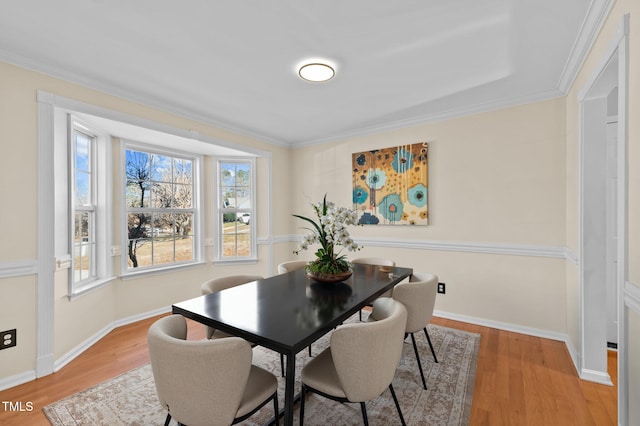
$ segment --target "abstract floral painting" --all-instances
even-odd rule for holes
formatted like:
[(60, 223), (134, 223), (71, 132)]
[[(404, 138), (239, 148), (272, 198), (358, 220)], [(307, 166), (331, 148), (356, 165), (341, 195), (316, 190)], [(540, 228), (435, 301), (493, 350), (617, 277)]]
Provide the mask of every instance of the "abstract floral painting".
[(353, 209), (359, 211), (359, 224), (384, 225), (428, 225), (428, 147), (426, 142), (356, 153), (352, 154)]

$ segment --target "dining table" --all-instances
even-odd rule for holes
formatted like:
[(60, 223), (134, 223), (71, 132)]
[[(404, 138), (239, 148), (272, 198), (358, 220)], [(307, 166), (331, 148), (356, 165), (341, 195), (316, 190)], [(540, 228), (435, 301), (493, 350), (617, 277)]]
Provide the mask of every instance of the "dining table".
[(269, 277), (173, 304), (172, 312), (277, 352), (286, 357), (284, 406), (282, 411), (285, 425), (292, 425), (296, 398), (295, 389), (296, 354), (323, 336), (412, 274), (412, 268), (354, 264), (351, 276), (342, 282), (334, 283), (315, 282), (303, 269)]

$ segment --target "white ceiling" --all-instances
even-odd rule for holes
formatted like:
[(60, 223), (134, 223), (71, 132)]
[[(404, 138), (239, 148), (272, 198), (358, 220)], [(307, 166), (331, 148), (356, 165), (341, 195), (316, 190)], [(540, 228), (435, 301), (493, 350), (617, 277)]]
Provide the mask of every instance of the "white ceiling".
[[(3, 2), (0, 17), (0, 59), (159, 108), (282, 145), (304, 145), (564, 95), (595, 33), (593, 16), (603, 15), (611, 0), (333, 0), (315, 1), (289, 0), (272, 1), (256, 0), (230, 1), (194, 0), (24, 0)], [(326, 58), (336, 63), (337, 77), (325, 83), (307, 83), (297, 76), (296, 65), (308, 58)]]

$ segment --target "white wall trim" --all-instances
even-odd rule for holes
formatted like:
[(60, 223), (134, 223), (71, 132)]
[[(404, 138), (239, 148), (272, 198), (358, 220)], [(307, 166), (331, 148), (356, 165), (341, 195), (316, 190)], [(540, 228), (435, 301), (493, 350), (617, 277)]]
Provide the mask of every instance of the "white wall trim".
[(54, 372), (58, 371), (76, 358), (89, 348), (115, 329), (119, 327), (133, 323), (156, 316), (171, 312), (171, 307), (165, 307), (135, 315), (112, 322), (84, 341), (65, 354), (59, 359), (55, 361)]
[(38, 273), (38, 269), (37, 260), (21, 260), (23, 261), (8, 262), (4, 262), (0, 263), (0, 279), (21, 276), (34, 275)]
[(578, 357), (577, 352), (571, 340), (567, 334), (520, 325), (496, 321), (470, 316), (434, 310), (434, 316), (492, 328), (551, 340), (560, 341), (564, 343), (567, 349), (576, 372), (580, 377), (586, 380), (591, 380), (600, 383), (611, 384), (610, 380), (607, 382), (602, 381), (600, 377), (596, 377), (597, 380), (592, 380), (591, 375), (587, 378), (583, 377), (578, 368)]
[(540, 329), (516, 324), (508, 323), (470, 316), (447, 312), (436, 310), (434, 310), (434, 316), (457, 321), (478, 325), (491, 328), (533, 336), (557, 341), (566, 342), (567, 338), (567, 335), (563, 333)]
[(592, 0), (575, 42), (565, 65), (556, 88), (566, 94), (574, 82), (584, 62), (604, 24), (609, 13), (616, 0)]
[(30, 370), (28, 371), (11, 376), (0, 379), (0, 391), (1, 391), (32, 381), (36, 379), (36, 374), (35, 370)]
[[(578, 263), (577, 257), (570, 249), (560, 246), (532, 245), (525, 245), (483, 242), (446, 241), (438, 240), (411, 240), (392, 238), (353, 237), (355, 242), (366, 247), (380, 247), (391, 248), (465, 252), (488, 254), (511, 255), (538, 257), (547, 257), (564, 259), (576, 264)], [(284, 243), (293, 242), (297, 243), (302, 240), (302, 235), (291, 234), (271, 237), (272, 242)]]
[(579, 373), (580, 379), (601, 384), (605, 385), (614, 386), (610, 378), (609, 374), (603, 373), (603, 372), (586, 369), (582, 369)]
[(55, 222), (52, 212), (55, 192), (54, 182), (54, 114), (53, 95), (38, 92), (37, 123), (38, 193), (37, 197), (38, 214), (37, 218), (38, 230), (37, 240), (38, 244), (37, 254), (38, 272), (37, 276), (36, 353), (36, 376), (41, 377), (53, 373), (54, 319), (54, 287), (55, 257), (54, 236)]
[(633, 310), (635, 313), (640, 315), (640, 286), (639, 286), (626, 280), (624, 290), (624, 300), (625, 306)]

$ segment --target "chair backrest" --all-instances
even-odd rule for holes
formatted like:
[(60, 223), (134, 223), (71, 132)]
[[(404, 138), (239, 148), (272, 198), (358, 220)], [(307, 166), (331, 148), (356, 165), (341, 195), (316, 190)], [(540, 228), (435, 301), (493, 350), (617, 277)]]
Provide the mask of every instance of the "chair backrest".
[(382, 266), (388, 266), (395, 267), (395, 261), (389, 259), (373, 257), (367, 257), (363, 258), (358, 258), (351, 260), (351, 263), (356, 264), (362, 264)]
[(203, 295), (214, 293), (219, 291), (250, 282), (260, 280), (264, 278), (262, 276), (254, 275), (233, 275), (209, 280), (202, 284), (201, 289)]
[(330, 348), (335, 367), (345, 394), (350, 402), (363, 402), (378, 396), (387, 389), (393, 378), (401, 356), (407, 314), (406, 310), (402, 304), (390, 298), (379, 298), (374, 303), (374, 311), (378, 308), (379, 320), (374, 322), (364, 322), (344, 324), (336, 329), (331, 336)]
[(303, 269), (304, 269), (308, 262), (303, 260), (298, 260), (300, 261), (291, 261), (280, 263), (278, 266), (278, 273), (281, 274), (296, 270)]
[(408, 282), (401, 282), (394, 287), (393, 294), (393, 298), (401, 303), (406, 307), (408, 314), (406, 329), (406, 333), (411, 333), (421, 330), (429, 324), (433, 315), (437, 293), (438, 278), (435, 274), (414, 272)]
[(148, 343), (152, 368), (158, 397), (162, 406), (167, 409), (173, 418), (181, 423), (195, 426), (202, 425), (228, 425), (232, 423), (238, 410), (251, 369), (252, 355), (250, 344), (243, 339), (234, 337), (212, 340), (186, 340), (186, 322), (181, 315), (172, 315), (161, 318), (152, 325), (148, 332)]

